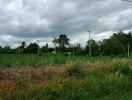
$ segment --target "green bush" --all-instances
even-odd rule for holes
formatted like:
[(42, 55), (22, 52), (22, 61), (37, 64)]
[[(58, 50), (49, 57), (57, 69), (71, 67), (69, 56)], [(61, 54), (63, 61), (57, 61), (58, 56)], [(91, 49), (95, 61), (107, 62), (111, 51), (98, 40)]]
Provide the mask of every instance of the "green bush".
[[(132, 82), (125, 77), (120, 74), (110, 74), (102, 76), (102, 73), (96, 73), (94, 72), (89, 74), (91, 76), (88, 76), (84, 79), (74, 80), (76, 79), (71, 80), (67, 80), (61, 79), (62, 80), (57, 80), (49, 84), (45, 85), (41, 84), (41, 86), (36, 88), (32, 88), (20, 91), (17, 91), (16, 93), (9, 95), (4, 98), (4, 100), (52, 100), (54, 97), (54, 100), (107, 100), (105, 99), (100, 99), (104, 97), (109, 97), (113, 98), (109, 95), (113, 95), (113, 94), (117, 95), (121, 93), (123, 97), (123, 93), (129, 92), (132, 89), (131, 84)], [(122, 98), (121, 96), (117, 98), (122, 100)], [(126, 97), (129, 98), (128, 100), (132, 97), (130, 96), (131, 97)]]
[(80, 64), (75, 64), (73, 65), (67, 69), (64, 73), (66, 76), (81, 77), (84, 77), (85, 76), (85, 72), (83, 68), (82, 68)]
[(113, 73), (118, 72), (126, 76), (128, 76), (132, 77), (132, 70), (127, 64), (117, 63), (115, 64), (114, 64), (110, 67), (109, 71)]
[(57, 55), (54, 59), (54, 64), (65, 64), (66, 62), (66, 58), (58, 56)]

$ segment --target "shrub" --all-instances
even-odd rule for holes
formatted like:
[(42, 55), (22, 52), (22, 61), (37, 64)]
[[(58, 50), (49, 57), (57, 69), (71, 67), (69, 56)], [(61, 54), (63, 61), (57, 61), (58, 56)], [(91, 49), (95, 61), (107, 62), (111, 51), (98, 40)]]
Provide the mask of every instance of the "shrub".
[(109, 71), (113, 73), (118, 72), (126, 76), (128, 76), (132, 77), (132, 69), (126, 64), (116, 63), (118, 64), (114, 64), (110, 67)]
[(67, 69), (64, 73), (66, 76), (81, 77), (84, 77), (85, 76), (85, 72), (83, 68), (82, 68), (80, 64), (75, 64), (73, 65)]
[(54, 64), (65, 64), (66, 63), (66, 59), (64, 57), (56, 56), (54, 59)]
[(83, 83), (83, 87), (90, 93), (94, 96), (96, 97), (105, 96), (112, 94), (122, 92), (120, 91), (124, 92), (130, 90), (132, 88), (131, 83), (131, 82), (127, 77), (122, 74), (118, 73), (120, 72), (112, 73), (103, 73), (97, 70), (95, 71), (90, 72), (84, 80)]

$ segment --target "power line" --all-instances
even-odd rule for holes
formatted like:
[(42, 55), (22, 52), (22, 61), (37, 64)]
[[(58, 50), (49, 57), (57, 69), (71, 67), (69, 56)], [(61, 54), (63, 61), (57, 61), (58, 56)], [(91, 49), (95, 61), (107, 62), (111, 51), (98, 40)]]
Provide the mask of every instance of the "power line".
[(132, 3), (132, 1), (130, 0), (123, 0), (121, 1), (128, 2)]
[[(125, 5), (130, 6), (132, 5), (132, 1), (124, 0), (115, 0), (117, 1), (106, 1), (109, 2), (113, 4), (116, 4), (122, 6), (127, 6)], [(99, 2), (102, 1), (107, 2), (105, 1), (107, 0), (99, 0)]]
[(114, 1), (109, 1), (107, 2), (117, 3), (123, 5), (123, 4), (132, 5), (132, 1), (130, 2), (129, 0), (129, 2), (126, 0), (118, 0)]
[[(112, 2), (119, 3), (123, 3), (132, 4), (132, 0), (114, 0), (116, 1), (112, 0), (107, 0), (107, 2)], [(97, 0), (100, 1), (105, 1), (106, 3), (106, 0)]]

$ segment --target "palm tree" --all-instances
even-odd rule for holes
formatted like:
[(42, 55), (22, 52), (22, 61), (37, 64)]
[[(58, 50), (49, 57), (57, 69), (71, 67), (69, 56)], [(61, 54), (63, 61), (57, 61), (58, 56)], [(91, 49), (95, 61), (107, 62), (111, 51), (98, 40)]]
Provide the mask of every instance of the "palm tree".
[(57, 39), (57, 43), (58, 42), (60, 48), (63, 48), (67, 45), (69, 45), (69, 41), (70, 39), (66, 36), (68, 35), (62, 34), (58, 36), (60, 37)]
[(24, 40), (21, 44), (21, 46), (19, 48), (19, 52), (24, 53), (26, 52), (26, 42)]
[(58, 44), (59, 44), (59, 48), (61, 49), (65, 48), (66, 45), (70, 45), (69, 44), (70, 39), (68, 38), (66, 34), (60, 34), (62, 35), (58, 35), (60, 36), (52, 41), (55, 45)]

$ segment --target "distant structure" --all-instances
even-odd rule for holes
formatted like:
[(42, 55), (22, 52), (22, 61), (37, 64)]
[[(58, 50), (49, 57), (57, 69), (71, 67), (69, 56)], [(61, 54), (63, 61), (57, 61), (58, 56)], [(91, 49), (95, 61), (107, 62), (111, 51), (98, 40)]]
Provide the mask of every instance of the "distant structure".
[(38, 55), (40, 53), (40, 49), (39, 46), (40, 40), (37, 40), (38, 46)]
[(57, 39), (54, 34), (53, 37), (54, 41), (53, 39), (54, 45), (54, 51), (55, 49), (54, 53), (55, 55), (57, 51), (56, 47), (57, 43), (56, 42)]
[(91, 31), (88, 31), (89, 35), (89, 56), (93, 55), (92, 54), (91, 45)]

